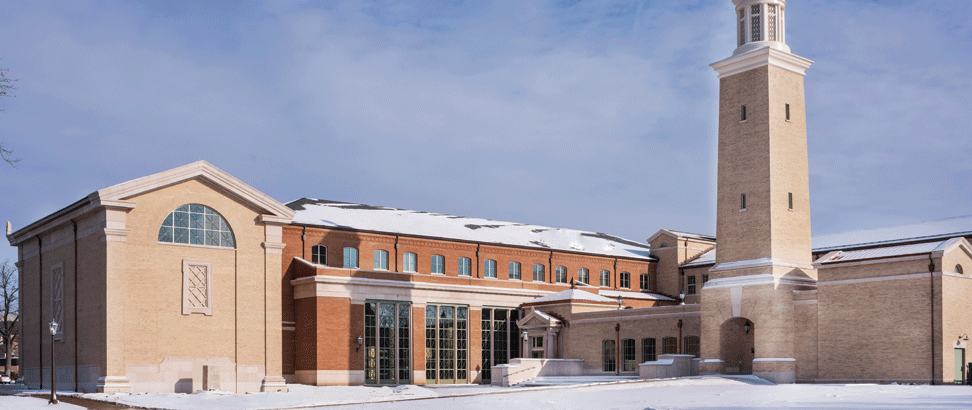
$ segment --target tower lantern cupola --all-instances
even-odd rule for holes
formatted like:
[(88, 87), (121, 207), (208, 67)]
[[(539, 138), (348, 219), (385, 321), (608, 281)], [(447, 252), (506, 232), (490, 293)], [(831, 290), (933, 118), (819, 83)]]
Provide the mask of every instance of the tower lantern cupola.
[(736, 55), (767, 46), (786, 52), (791, 51), (785, 43), (785, 21), (784, 17), (786, 0), (732, 0), (736, 7), (737, 27), (737, 47), (732, 55)]

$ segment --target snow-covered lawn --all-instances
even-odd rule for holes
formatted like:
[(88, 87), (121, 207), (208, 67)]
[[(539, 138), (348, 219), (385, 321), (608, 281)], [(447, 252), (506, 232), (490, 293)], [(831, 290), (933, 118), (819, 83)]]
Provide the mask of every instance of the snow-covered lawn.
[[(220, 392), (200, 392), (193, 394), (86, 394), (81, 397), (145, 408), (185, 409), (264, 409), (313, 408), (317, 406), (338, 406), (326, 408), (401, 409), (429, 410), (434, 409), (581, 409), (769, 409), (792, 408), (821, 409), (972, 409), (972, 386), (862, 385), (773, 385), (754, 378), (735, 378), (705, 377), (655, 381), (645, 381), (579, 386), (567, 386), (532, 388), (502, 388), (487, 386), (422, 387), (416, 386), (381, 387), (347, 386), (325, 387), (290, 385), (290, 393), (231, 394)], [(46, 398), (0, 397), (0, 409), (26, 409), (47, 408)], [(75, 408), (68, 405), (58, 405), (60, 409)]]

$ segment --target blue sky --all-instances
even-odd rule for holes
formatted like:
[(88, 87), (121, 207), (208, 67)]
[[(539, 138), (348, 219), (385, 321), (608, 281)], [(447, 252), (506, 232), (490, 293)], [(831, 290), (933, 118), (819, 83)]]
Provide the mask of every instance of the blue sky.
[[(281, 201), (311, 197), (604, 232), (642, 241), (660, 228), (714, 234), (718, 81), (708, 64), (729, 57), (735, 45), (732, 1), (528, 1), (413, 2), (395, 1), (249, 2), (0, 2), (0, 63), (17, 82), (16, 97), (0, 100), (0, 139), (23, 160), (16, 169), (0, 165), (0, 218), (19, 228), (98, 189), (203, 159)], [(813, 230), (822, 233), (971, 214), (972, 186), (972, 1), (789, 1), (787, 12), (787, 41), (794, 53), (815, 60), (806, 79)], [(15, 249), (3, 247), (0, 259), (17, 259)]]

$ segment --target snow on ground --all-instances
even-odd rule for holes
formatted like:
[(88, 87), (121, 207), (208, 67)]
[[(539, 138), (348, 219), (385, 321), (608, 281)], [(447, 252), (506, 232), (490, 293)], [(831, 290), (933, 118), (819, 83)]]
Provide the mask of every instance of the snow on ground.
[[(865, 384), (851, 385), (775, 385), (753, 377), (698, 377), (655, 381), (638, 381), (591, 385), (530, 388), (506, 388), (474, 385), (433, 387), (406, 386), (390, 387), (289, 385), (290, 393), (229, 394), (225, 392), (198, 392), (194, 394), (86, 394), (81, 397), (146, 408), (185, 409), (224, 409), (319, 408), (334, 408), (416, 410), (445, 409), (514, 409), (527, 408), (532, 410), (587, 409), (766, 409), (972, 409), (972, 386), (884, 385)], [(0, 396), (0, 409), (48, 409), (46, 399)], [(56, 408), (66, 409), (77, 408), (63, 404)]]
[(0, 396), (0, 410), (34, 410), (38, 409), (51, 410), (81, 410), (85, 408), (61, 402), (56, 405), (48, 405), (48, 398), (8, 396)]
[(198, 392), (192, 394), (176, 393), (107, 394), (101, 393), (83, 394), (84, 398), (138, 407), (174, 409), (265, 409), (288, 408), (338, 404), (345, 403), (363, 403), (384, 400), (396, 400), (433, 397), (438, 396), (429, 389), (411, 385), (392, 387), (342, 386), (312, 386), (289, 384), (289, 393), (266, 393), (236, 394), (218, 391)]

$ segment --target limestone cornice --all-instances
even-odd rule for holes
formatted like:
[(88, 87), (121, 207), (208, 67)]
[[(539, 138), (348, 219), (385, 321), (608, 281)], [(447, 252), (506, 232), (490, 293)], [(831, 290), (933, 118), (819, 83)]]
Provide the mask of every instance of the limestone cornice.
[(394, 289), (407, 292), (416, 291), (451, 292), (466, 295), (502, 295), (529, 298), (538, 298), (554, 292), (549, 291), (469, 285), (456, 285), (427, 282), (416, 282), (380, 279), (345, 277), (321, 275), (292, 279), (291, 284), (294, 288), (294, 298), (297, 299), (322, 296), (339, 297), (351, 297), (351, 288), (356, 286), (367, 287), (379, 287), (385, 289)]
[(734, 56), (711, 64), (710, 66), (718, 73), (718, 78), (722, 78), (764, 66), (773, 66), (788, 70), (802, 76), (814, 61), (767, 46), (758, 49)]
[(755, 259), (740, 261), (718, 263), (710, 268), (710, 273), (725, 272), (749, 269), (757, 268), (778, 267), (792, 268), (806, 270), (815, 270), (814, 264), (803, 262), (772, 258), (762, 258), (760, 259)]
[(759, 274), (755, 275), (750, 275), (725, 278), (711, 279), (703, 285), (702, 289), (707, 290), (723, 288), (765, 285), (782, 285), (806, 287), (816, 287), (817, 281), (811, 278), (807, 278), (790, 276), (777, 277), (771, 274)]

